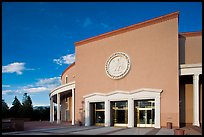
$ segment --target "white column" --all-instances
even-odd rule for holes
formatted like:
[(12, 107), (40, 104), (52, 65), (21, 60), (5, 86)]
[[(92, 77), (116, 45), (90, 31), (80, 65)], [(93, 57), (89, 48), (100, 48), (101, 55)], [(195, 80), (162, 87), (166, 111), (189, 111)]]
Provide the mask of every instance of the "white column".
[(128, 101), (128, 127), (134, 127), (134, 100), (131, 98), (129, 98)]
[(76, 124), (75, 123), (75, 92), (73, 88), (72, 90), (72, 125)]
[(196, 126), (200, 126), (199, 119), (199, 74), (194, 74), (193, 77), (193, 125)]
[(53, 102), (53, 97), (50, 97), (50, 122), (54, 122), (54, 118), (53, 120), (54, 116), (53, 113), (54, 115), (53, 110), (54, 112), (53, 105), (54, 107)]
[(110, 101), (109, 100), (105, 100), (105, 126), (110, 126)]
[(85, 126), (90, 126), (90, 106), (89, 102), (85, 99)]
[(57, 124), (61, 123), (60, 122), (60, 94), (58, 92), (57, 97)]
[(56, 120), (54, 119), (55, 117), (54, 113), (55, 115), (55, 108), (54, 110), (55, 106), (54, 101), (53, 103), (53, 122)]
[(155, 128), (160, 128), (160, 113), (161, 115), (160, 108), (160, 97), (161, 96), (155, 98)]

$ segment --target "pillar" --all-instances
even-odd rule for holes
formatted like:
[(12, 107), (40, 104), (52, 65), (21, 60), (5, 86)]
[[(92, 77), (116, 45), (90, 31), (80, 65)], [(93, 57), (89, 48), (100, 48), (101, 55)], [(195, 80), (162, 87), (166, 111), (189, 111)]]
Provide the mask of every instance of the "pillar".
[(61, 123), (60, 122), (60, 94), (58, 92), (57, 97), (57, 124)]
[(50, 122), (54, 122), (54, 110), (53, 97), (50, 97)]
[(110, 101), (109, 100), (105, 100), (105, 126), (110, 126)]
[(85, 126), (90, 126), (90, 106), (89, 102), (85, 100)]
[(72, 125), (76, 124), (75, 123), (75, 91), (76, 90), (72, 89)]
[(194, 74), (193, 77), (193, 126), (198, 126), (198, 127), (200, 126), (199, 119), (199, 74)]
[(160, 125), (161, 127), (160, 121), (161, 123), (160, 115), (161, 117), (160, 105), (161, 107), (160, 102), (160, 97), (161, 96), (155, 98), (155, 128), (161, 128)]
[(128, 127), (134, 127), (134, 100), (131, 98), (129, 98), (128, 101)]

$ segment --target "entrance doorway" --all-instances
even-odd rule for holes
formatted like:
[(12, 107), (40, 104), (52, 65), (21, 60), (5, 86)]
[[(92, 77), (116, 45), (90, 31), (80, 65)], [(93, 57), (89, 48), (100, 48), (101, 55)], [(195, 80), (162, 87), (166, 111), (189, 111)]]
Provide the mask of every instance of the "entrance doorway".
[(155, 103), (154, 99), (149, 99), (147, 100), (136, 100), (135, 103), (135, 126), (138, 127), (154, 127), (155, 119)]
[(115, 101), (111, 102), (111, 114), (112, 120), (111, 125), (116, 126), (127, 126), (128, 122), (128, 102), (126, 101)]
[(104, 125), (105, 119), (105, 113), (104, 106), (104, 102), (97, 102), (95, 103), (91, 103), (91, 105), (90, 103), (92, 112), (91, 115), (92, 119), (91, 120), (91, 125), (102, 126)]

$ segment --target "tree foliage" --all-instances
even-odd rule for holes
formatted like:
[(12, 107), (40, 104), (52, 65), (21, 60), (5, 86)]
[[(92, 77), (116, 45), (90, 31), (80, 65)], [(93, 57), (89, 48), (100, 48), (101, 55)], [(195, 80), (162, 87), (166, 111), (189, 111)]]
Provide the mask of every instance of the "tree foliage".
[(30, 97), (27, 93), (24, 93), (22, 103), (22, 114), (24, 118), (32, 118), (33, 110), (32, 101)]
[(44, 121), (48, 121), (50, 116), (50, 107), (36, 107), (38, 108), (34, 109), (33, 114), (33, 120), (39, 120), (37, 121), (41, 120)]
[(30, 96), (26, 93), (23, 94), (22, 105), (21, 103), (18, 99), (16, 95), (12, 104), (12, 108), (11, 106), (10, 110), (7, 104), (3, 99), (2, 102), (2, 114), (3, 114), (2, 118), (30, 118), (28, 119), (37, 121), (41, 120), (45, 121), (44, 120), (48, 121), (50, 117), (50, 107), (37, 107), (34, 109), (33, 110), (32, 100)]
[(15, 96), (14, 101), (12, 103), (13, 106), (10, 108), (10, 111), (11, 117), (19, 118), (22, 117), (22, 106), (20, 102), (17, 97), (18, 96)]
[(9, 116), (9, 108), (7, 104), (4, 100), (3, 98), (2, 103), (2, 118), (8, 118)]

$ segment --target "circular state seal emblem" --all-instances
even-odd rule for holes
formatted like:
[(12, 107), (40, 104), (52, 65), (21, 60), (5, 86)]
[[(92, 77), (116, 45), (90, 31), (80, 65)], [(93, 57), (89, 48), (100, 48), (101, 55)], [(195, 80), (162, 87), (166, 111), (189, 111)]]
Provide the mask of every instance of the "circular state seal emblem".
[(130, 60), (129, 56), (125, 53), (121, 52), (117, 52), (115, 53), (110, 56), (106, 62), (105, 67), (106, 74), (111, 78), (114, 79), (119, 79), (124, 77), (129, 72), (130, 68)]

